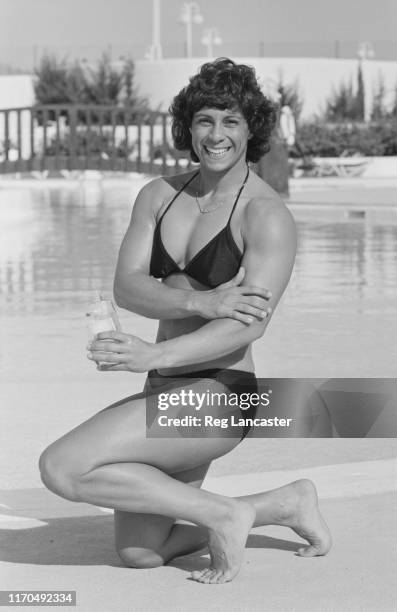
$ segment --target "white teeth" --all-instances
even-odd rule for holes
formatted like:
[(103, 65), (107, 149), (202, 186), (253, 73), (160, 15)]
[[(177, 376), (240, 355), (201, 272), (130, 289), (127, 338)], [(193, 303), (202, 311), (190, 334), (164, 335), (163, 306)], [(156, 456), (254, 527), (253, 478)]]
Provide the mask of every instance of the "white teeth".
[(229, 149), (230, 148), (214, 149), (209, 149), (207, 146), (206, 149), (208, 153), (211, 157), (222, 157)]

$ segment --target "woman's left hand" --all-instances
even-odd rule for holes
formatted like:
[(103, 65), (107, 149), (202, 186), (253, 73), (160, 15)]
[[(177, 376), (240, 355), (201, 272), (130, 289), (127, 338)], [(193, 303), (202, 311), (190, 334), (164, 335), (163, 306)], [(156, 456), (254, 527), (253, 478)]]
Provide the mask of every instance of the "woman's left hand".
[(93, 341), (86, 347), (89, 351), (87, 355), (88, 359), (97, 362), (97, 369), (104, 371), (120, 371), (143, 372), (149, 371), (154, 368), (155, 345), (147, 342), (135, 336), (121, 332), (113, 331), (99, 332)]

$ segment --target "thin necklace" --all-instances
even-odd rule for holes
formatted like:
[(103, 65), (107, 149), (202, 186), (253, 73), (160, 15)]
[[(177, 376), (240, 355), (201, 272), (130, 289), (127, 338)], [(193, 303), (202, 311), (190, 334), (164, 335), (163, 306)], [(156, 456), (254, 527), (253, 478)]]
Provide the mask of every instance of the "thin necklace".
[(216, 204), (216, 205), (211, 208), (209, 208), (205, 209), (201, 207), (198, 197), (198, 193), (196, 190), (195, 195), (195, 197), (198, 208), (201, 214), (204, 214), (211, 213), (217, 210), (224, 205), (224, 201), (217, 203)]
[[(216, 205), (210, 208), (202, 208), (200, 204), (199, 199), (198, 191), (195, 191), (195, 197), (198, 208), (201, 214), (204, 214), (211, 213), (217, 210), (223, 206), (225, 202), (223, 201), (216, 203)], [(249, 169), (240, 189), (240, 191), (241, 191), (247, 180), (249, 171)]]

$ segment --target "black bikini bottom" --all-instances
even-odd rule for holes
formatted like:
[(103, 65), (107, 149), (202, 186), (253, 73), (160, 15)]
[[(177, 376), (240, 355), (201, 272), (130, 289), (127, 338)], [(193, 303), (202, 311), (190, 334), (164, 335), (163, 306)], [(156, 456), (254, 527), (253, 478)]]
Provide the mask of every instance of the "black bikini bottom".
[[(149, 371), (145, 386), (145, 391), (147, 395), (164, 391), (171, 392), (173, 388), (180, 388), (182, 380), (185, 387), (189, 387), (189, 381), (193, 384), (200, 380), (207, 381), (203, 388), (208, 389), (208, 379), (215, 381), (232, 393), (239, 397), (243, 392), (246, 399), (248, 393), (257, 393), (258, 389), (257, 380), (254, 373), (235, 369), (207, 369), (199, 371), (181, 374), (163, 375), (156, 370)], [(244, 410), (240, 407), (238, 411), (244, 419), (253, 419), (257, 411), (257, 405), (244, 405)], [(245, 438), (251, 429), (251, 425), (245, 425), (241, 437), (241, 441)], [(219, 390), (219, 384), (214, 390)]]

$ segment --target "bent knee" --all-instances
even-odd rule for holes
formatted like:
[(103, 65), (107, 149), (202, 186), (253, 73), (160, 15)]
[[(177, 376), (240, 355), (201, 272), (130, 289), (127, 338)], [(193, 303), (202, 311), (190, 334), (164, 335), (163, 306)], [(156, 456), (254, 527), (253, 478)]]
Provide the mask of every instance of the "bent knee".
[(164, 565), (164, 558), (158, 553), (150, 549), (134, 547), (127, 547), (129, 548), (124, 548), (117, 551), (119, 556), (126, 566), (139, 569), (158, 567)]
[(42, 453), (39, 459), (39, 468), (42, 482), (51, 491), (60, 496), (72, 501), (79, 501), (77, 494), (77, 479), (74, 478), (69, 468), (67, 459), (59, 453), (56, 449), (50, 446)]

